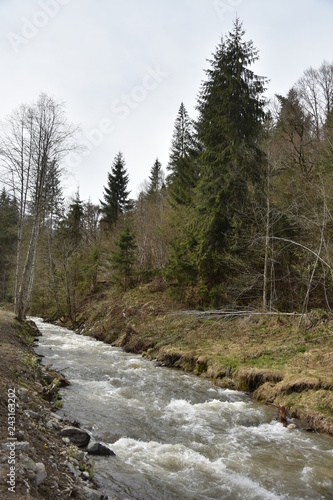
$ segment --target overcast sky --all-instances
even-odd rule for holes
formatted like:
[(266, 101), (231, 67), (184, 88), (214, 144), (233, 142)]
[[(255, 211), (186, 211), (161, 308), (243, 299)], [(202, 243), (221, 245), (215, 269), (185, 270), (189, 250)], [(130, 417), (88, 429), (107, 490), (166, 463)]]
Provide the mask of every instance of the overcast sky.
[(65, 161), (70, 174), (66, 179), (66, 194), (70, 196), (79, 188), (82, 199), (97, 203), (102, 194), (113, 159), (119, 151), (123, 152), (130, 177), (131, 196), (136, 197), (140, 185), (148, 176), (156, 157), (162, 162), (162, 167), (166, 168), (174, 123), (182, 100), (191, 117), (195, 117), (196, 99), (208, 65), (207, 60), (215, 50), (221, 36), (232, 30), (236, 14), (240, 17), (246, 32), (245, 39), (253, 41), (260, 54), (260, 60), (254, 68), (255, 72), (270, 79), (267, 96), (286, 93), (308, 67), (318, 68), (323, 60), (333, 62), (333, 0), (0, 0), (1, 53), (0, 108), (0, 121), (21, 104), (35, 101), (41, 91), (56, 99), (65, 103), (68, 120), (80, 126), (82, 131), (80, 141), (86, 145), (85, 153), (72, 155)]

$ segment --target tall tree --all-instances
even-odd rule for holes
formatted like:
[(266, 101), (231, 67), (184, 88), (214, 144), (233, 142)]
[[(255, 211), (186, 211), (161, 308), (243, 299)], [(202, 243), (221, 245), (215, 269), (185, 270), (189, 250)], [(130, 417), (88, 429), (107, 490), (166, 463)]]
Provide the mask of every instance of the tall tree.
[(313, 169), (317, 164), (319, 140), (318, 135), (313, 133), (314, 124), (312, 122), (311, 116), (303, 106), (297, 89), (294, 86), (288, 93), (287, 97), (277, 96), (281, 106), (279, 118), (277, 124), (277, 130), (284, 140), (282, 145), (285, 158), (285, 165), (287, 168), (298, 169), (305, 179), (309, 179), (312, 174)]
[(157, 201), (160, 195), (162, 188), (164, 184), (164, 177), (161, 163), (157, 157), (150, 171), (149, 180), (147, 188), (147, 196), (149, 199), (153, 199)]
[(177, 205), (187, 204), (192, 201), (193, 193), (193, 189), (196, 184), (198, 176), (198, 170), (195, 155), (197, 151), (194, 136), (194, 126), (183, 103), (181, 103), (175, 123), (170, 151), (169, 161), (167, 169), (170, 172), (167, 178), (167, 182), (172, 203)]
[(312, 132), (319, 139), (322, 134), (323, 127), (327, 119), (329, 114), (333, 108), (333, 64), (324, 60), (318, 70), (311, 67), (306, 70), (303, 75), (298, 81), (295, 86), (299, 97), (300, 102), (306, 114), (311, 118)]
[(263, 129), (265, 100), (263, 96), (266, 79), (254, 74), (250, 67), (258, 58), (258, 53), (251, 41), (244, 41), (244, 32), (241, 22), (236, 18), (233, 31), (221, 40), (210, 62), (211, 66), (206, 72), (207, 79), (202, 83), (197, 105), (196, 140), (199, 145), (198, 165), (200, 170), (192, 204), (188, 208), (184, 221), (173, 242), (166, 277), (177, 281), (180, 287), (187, 287), (186, 296), (190, 294), (201, 302), (219, 303), (226, 300), (237, 300), (241, 296), (249, 300), (250, 294), (262, 297), (262, 287), (258, 291), (258, 275), (262, 275), (262, 267), (256, 269), (258, 258), (250, 244), (258, 231), (255, 213), (259, 202), (264, 208), (263, 188), (265, 175), (264, 156), (260, 146)]
[(244, 251), (245, 239), (241, 245), (241, 234), (245, 232), (250, 233), (250, 220), (251, 196), (260, 196), (263, 179), (263, 154), (259, 147), (259, 141), (263, 125), (265, 101), (263, 97), (265, 78), (256, 75), (249, 68), (259, 57), (252, 41), (243, 41), (244, 33), (240, 19), (236, 19), (233, 30), (226, 38), (222, 38), (211, 61), (211, 68), (206, 71), (207, 79), (202, 85), (198, 100), (197, 136), (202, 148), (202, 152), (199, 159), (201, 167), (200, 179), (196, 191), (196, 208), (198, 220), (197, 243), (197, 260), (200, 272), (211, 283), (222, 282), (231, 254), (235, 255), (237, 259)]
[[(275, 134), (275, 140), (279, 147), (278, 159), (282, 168), (278, 178), (279, 195), (278, 202), (280, 210), (287, 215), (290, 236), (275, 234), (273, 238), (274, 245), (283, 243), (289, 250), (287, 265), (283, 269), (288, 269), (289, 281), (283, 273), (279, 273), (279, 284), (284, 284), (290, 295), (289, 303), (293, 303), (293, 308), (301, 308), (304, 313), (313, 299), (323, 305), (329, 305), (329, 281), (327, 275), (333, 276), (330, 253), (332, 200), (331, 190), (332, 182), (331, 156), (332, 146), (329, 128), (330, 111), (326, 119), (326, 111), (329, 107), (329, 99), (325, 106), (322, 90), (318, 84), (320, 72), (310, 69), (306, 73), (290, 91), (286, 97), (278, 96), (280, 107)], [(287, 296), (284, 290), (283, 296)]]
[(9, 292), (8, 288), (9, 282), (14, 266), (15, 262), (14, 258), (15, 254), (17, 232), (16, 231), (18, 215), (18, 208), (15, 199), (11, 198), (6, 191), (4, 187), (0, 195), (0, 301), (6, 300)]
[(75, 196), (72, 200), (71, 204), (70, 204), (66, 220), (67, 229), (69, 233), (71, 239), (76, 246), (80, 241), (82, 237), (83, 233), (83, 225), (82, 221), (84, 213), (83, 201), (81, 200), (79, 190), (77, 190)]
[(124, 157), (120, 151), (115, 158), (112, 165), (111, 172), (108, 173), (108, 179), (107, 186), (104, 187), (104, 201), (101, 201), (102, 220), (110, 227), (116, 223), (120, 215), (130, 209), (132, 205), (127, 188), (129, 180), (129, 176), (126, 171)]
[[(60, 160), (74, 148), (73, 139), (75, 129), (66, 122), (63, 105), (56, 102), (45, 94), (41, 94), (36, 102), (28, 106), (24, 105), (10, 117), (4, 128), (0, 149), (5, 181), (18, 201), (19, 209), (15, 295), (15, 311), (19, 319), (23, 319), (28, 308), (34, 280), (35, 268), (37, 253), (37, 247), (41, 229), (51, 208), (50, 204), (54, 204), (59, 192), (57, 181), (61, 174)], [(23, 238), (25, 227), (30, 231), (26, 234), (28, 241), (27, 250), (23, 253)]]
[(78, 189), (68, 208), (67, 213), (60, 223), (58, 233), (58, 239), (61, 249), (61, 261), (63, 273), (64, 289), (66, 299), (67, 313), (71, 321), (75, 321), (75, 317), (77, 308), (77, 287), (80, 280), (82, 262), (82, 258), (80, 254), (80, 249), (83, 236), (83, 220), (84, 212), (83, 201), (81, 200), (79, 191)]

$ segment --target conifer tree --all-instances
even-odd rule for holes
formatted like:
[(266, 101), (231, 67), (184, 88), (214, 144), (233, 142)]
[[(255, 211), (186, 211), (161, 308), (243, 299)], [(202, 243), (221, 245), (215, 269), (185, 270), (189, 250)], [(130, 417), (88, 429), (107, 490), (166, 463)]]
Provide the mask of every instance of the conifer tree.
[(196, 147), (195, 145), (193, 124), (183, 103), (181, 103), (175, 123), (170, 151), (169, 161), (167, 169), (170, 172), (167, 178), (167, 181), (171, 200), (173, 204), (188, 204), (192, 199), (192, 192), (197, 180), (197, 168), (195, 158)]
[(67, 227), (71, 241), (78, 245), (82, 237), (82, 222), (84, 211), (83, 202), (80, 197), (79, 190), (77, 190), (75, 197), (69, 207), (66, 224), (67, 224)]
[(135, 251), (137, 246), (135, 240), (135, 236), (131, 229), (128, 223), (120, 234), (119, 238), (116, 243), (118, 250), (113, 251), (111, 260), (113, 267), (116, 272), (116, 276), (117, 280), (121, 283), (123, 290), (126, 291), (131, 283), (131, 280), (133, 272), (133, 268), (135, 261)]
[(15, 262), (14, 259), (16, 247), (18, 214), (18, 207), (16, 201), (10, 197), (4, 187), (0, 195), (0, 301), (7, 299), (9, 281), (13, 270)]
[(316, 146), (318, 142), (317, 136), (313, 131), (314, 126), (311, 122), (311, 118), (302, 105), (299, 95), (296, 88), (292, 88), (288, 93), (287, 97), (276, 95), (281, 107), (276, 128), (277, 131), (285, 141), (284, 147), (282, 149), (285, 153), (285, 166), (289, 166), (296, 167), (305, 179), (310, 179), (312, 171), (317, 163)]
[[(251, 41), (243, 41), (244, 33), (241, 22), (236, 18), (233, 30), (220, 42), (210, 62), (211, 66), (206, 72), (207, 78), (202, 84), (197, 103), (198, 117), (195, 127), (196, 141), (198, 148), (197, 162), (199, 169), (198, 179), (193, 192), (193, 201), (186, 208), (186, 216), (173, 243), (166, 275), (177, 282), (180, 288), (189, 288), (201, 303), (224, 301), (232, 288), (238, 296), (237, 286), (244, 288), (244, 277), (255, 280), (262, 268), (256, 269), (258, 255), (252, 256), (249, 242), (258, 231), (254, 210), (260, 203), (264, 204), (263, 195), (264, 168), (263, 163), (264, 155), (259, 147), (263, 128), (265, 101), (263, 97), (265, 79), (254, 74), (249, 68), (258, 58), (258, 54)], [(235, 275), (240, 285), (235, 285)], [(229, 279), (232, 285), (228, 288)]]
[(157, 199), (159, 196), (164, 183), (162, 167), (161, 163), (157, 157), (152, 167), (150, 172), (149, 181), (147, 189), (147, 197), (150, 199)]
[(101, 201), (101, 210), (103, 217), (103, 221), (110, 227), (116, 223), (119, 217), (119, 215), (125, 212), (131, 208), (132, 204), (128, 197), (130, 192), (127, 189), (129, 177), (126, 171), (124, 157), (120, 151), (115, 158), (110, 172), (108, 174), (108, 182), (106, 187), (104, 187), (104, 201)]
[(199, 117), (196, 125), (197, 137), (203, 149), (199, 159), (201, 167), (200, 180), (197, 185), (195, 202), (198, 219), (197, 244), (197, 260), (200, 272), (211, 283), (220, 282), (225, 271), (225, 263), (222, 254), (243, 252), (239, 244), (241, 232), (247, 224), (248, 211), (250, 204), (250, 193), (260, 194), (262, 175), (262, 162), (263, 156), (258, 146), (263, 123), (265, 102), (263, 98), (265, 79), (254, 74), (248, 67), (258, 59), (258, 54), (251, 41), (247, 42), (243, 40), (245, 33), (239, 20), (236, 19), (233, 30), (226, 38), (222, 38), (211, 61), (211, 68), (206, 71), (207, 79), (202, 85), (198, 100)]

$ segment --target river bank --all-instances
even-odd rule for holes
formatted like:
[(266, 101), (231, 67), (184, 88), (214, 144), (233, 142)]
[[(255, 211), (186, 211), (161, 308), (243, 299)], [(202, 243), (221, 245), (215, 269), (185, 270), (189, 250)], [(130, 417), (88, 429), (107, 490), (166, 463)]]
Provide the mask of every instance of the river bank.
[(122, 293), (114, 289), (106, 289), (86, 300), (77, 319), (77, 331), (122, 348), (126, 351), (141, 354), (147, 358), (158, 360), (161, 365), (181, 369), (209, 379), (220, 387), (251, 392), (255, 400), (275, 406), (285, 405), (288, 417), (297, 419), (299, 425), (308, 430), (333, 434), (333, 316), (323, 311), (315, 310), (304, 317), (300, 326), (298, 316), (253, 314), (231, 315), (211, 314), (195, 311), (182, 311), (181, 305), (171, 299), (168, 293), (160, 283), (156, 282)]
[(36, 319), (36, 323), (43, 334), (36, 349), (46, 363), (65, 374), (72, 384), (62, 392), (64, 408), (59, 413), (69, 419), (77, 419), (91, 434), (93, 439), (104, 443), (114, 451), (115, 457), (96, 457), (94, 470), (96, 479), (109, 497), (117, 497), (122, 500), (213, 500), (242, 498), (261, 500), (288, 498), (295, 500), (312, 500), (316, 498), (330, 498), (333, 486), (332, 437), (283, 427), (276, 419), (276, 409), (256, 402), (247, 393), (222, 389), (191, 373), (159, 366), (156, 362), (96, 340), (88, 336), (77, 335), (71, 330)]
[(64, 429), (73, 424), (57, 416), (55, 409), (57, 405), (61, 406), (61, 402), (58, 398), (58, 389), (68, 384), (65, 378), (60, 374), (41, 366), (33, 351), (33, 342), (40, 334), (34, 325), (28, 322), (19, 323), (11, 313), (0, 310), (0, 488), (0, 499), (57, 499), (76, 498), (90, 500), (100, 500), (104, 496), (97, 491), (93, 477), (93, 462), (86, 453), (70, 442), (70, 438), (64, 438)]
[[(278, 316), (268, 317), (259, 315), (222, 318), (217, 314), (181, 310), (163, 291), (149, 285), (124, 294), (111, 290), (102, 292), (99, 297), (90, 298), (79, 318), (78, 333), (94, 336), (109, 344), (114, 344), (128, 351), (140, 353), (147, 359), (157, 359), (160, 365), (178, 368), (213, 381), (217, 386), (248, 390), (258, 399), (269, 396), (269, 403), (275, 405), (297, 400), (295, 406), (287, 406), (290, 416), (297, 416), (305, 428), (331, 433), (331, 379), (332, 327), (331, 318), (318, 311), (307, 317), (301, 330), (297, 326), (299, 318)], [(1, 444), (7, 443), (8, 389), (17, 390), (16, 413), (18, 427), (17, 466), (15, 498), (51, 498), (101, 499), (101, 494), (93, 490), (94, 484), (90, 483), (87, 491), (87, 482), (77, 472), (77, 450), (63, 440), (59, 432), (68, 422), (59, 420), (54, 413), (54, 401), (45, 401), (45, 391), (59, 375), (40, 366), (33, 354), (32, 340), (38, 334), (32, 324), (15, 322), (13, 315), (0, 311), (1, 379)], [(126, 474), (126, 460), (135, 461), (139, 470), (146, 453), (150, 464), (150, 448), (160, 442), (160, 437), (151, 442), (153, 433), (143, 425), (143, 431), (147, 432), (146, 444), (142, 444), (142, 434), (137, 441), (132, 439), (138, 431), (136, 417), (131, 427), (127, 426), (117, 434), (116, 423), (126, 416), (126, 410), (120, 410), (121, 417), (115, 418), (121, 401), (116, 394), (114, 409), (105, 411), (108, 430), (111, 414), (113, 424), (106, 442), (112, 443), (118, 438), (115, 451), (121, 457), (113, 463), (112, 474), (119, 469), (119, 478)], [(103, 356), (106, 362), (106, 375), (93, 378), (94, 393), (99, 403), (92, 405), (98, 413), (93, 421), (89, 410), (87, 416), (90, 424), (100, 418), (100, 402), (109, 401), (110, 370), (114, 370), (115, 394), (122, 377), (115, 359), (122, 358), (121, 351), (115, 350), (111, 361), (109, 350), (104, 353), (102, 344), (67, 333), (73, 337), (68, 346), (69, 352), (62, 360), (64, 350), (57, 370), (62, 368), (77, 344), (90, 344), (84, 364), (78, 357), (85, 378)], [(187, 408), (180, 412), (180, 429), (184, 428), (182, 418), (199, 413), (199, 422), (206, 422), (208, 410), (214, 425), (220, 425), (219, 439), (225, 440), (226, 435), (221, 411), (234, 411), (234, 403), (217, 402), (216, 398), (206, 404), (206, 396), (195, 405), (197, 390), (191, 383), (179, 401), (165, 397), (168, 412), (178, 411), (178, 404)], [(131, 379), (124, 382), (124, 402), (126, 409), (132, 400), (138, 412), (137, 390), (130, 385), (135, 382), (150, 388), (142, 401), (151, 400), (145, 422), (161, 389), (161, 383), (164, 377), (161, 369), (144, 379), (138, 372), (156, 364), (129, 360), (121, 369)], [(1, 473), (0, 498), (7, 498), (8, 449), (1, 446)], [(286, 429), (284, 434), (273, 425), (274, 430), (286, 445), (294, 441), (289, 432), (303, 443), (302, 434)], [(250, 431), (248, 424), (252, 414), (244, 413), (244, 421), (242, 443)], [(258, 440), (258, 433), (269, 431), (271, 436), (271, 426), (264, 423), (260, 431), (254, 424), (253, 430)], [(161, 418), (153, 418), (151, 424), (159, 429)], [(305, 416), (298, 417), (302, 405), (307, 405)], [(64, 401), (68, 403), (72, 386), (64, 394)], [(192, 404), (187, 402), (188, 390), (192, 391)], [(169, 383), (172, 395), (178, 384)], [(191, 444), (193, 439), (192, 430), (188, 429)], [(139, 444), (142, 455), (135, 456)], [(196, 431), (198, 422), (194, 418), (193, 424)], [(314, 485), (322, 481), (315, 476)], [(84, 382), (81, 388), (86, 395), (86, 387)], [(83, 406), (80, 402), (73, 415)], [(100, 437), (103, 441), (105, 431), (101, 431)], [(233, 425), (233, 417), (231, 419), (227, 429)], [(79, 401), (84, 401), (83, 395), (79, 395)], [(170, 376), (177, 373), (169, 369)], [(111, 470), (107, 460), (106, 470)], [(213, 410), (217, 404), (220, 411)], [(113, 434), (119, 436), (111, 440)]]

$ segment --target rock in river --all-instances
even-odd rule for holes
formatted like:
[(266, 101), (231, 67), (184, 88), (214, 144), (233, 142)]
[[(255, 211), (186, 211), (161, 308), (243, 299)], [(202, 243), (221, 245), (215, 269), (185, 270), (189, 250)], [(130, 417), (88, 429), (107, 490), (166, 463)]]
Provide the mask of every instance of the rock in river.
[(75, 427), (69, 426), (63, 428), (60, 432), (61, 436), (69, 438), (70, 442), (80, 447), (84, 447), (88, 445), (90, 440), (90, 435), (85, 431), (81, 429)]
[(115, 453), (109, 448), (103, 444), (98, 442), (92, 442), (88, 445), (87, 449), (88, 453), (93, 455), (110, 456), (115, 456)]

